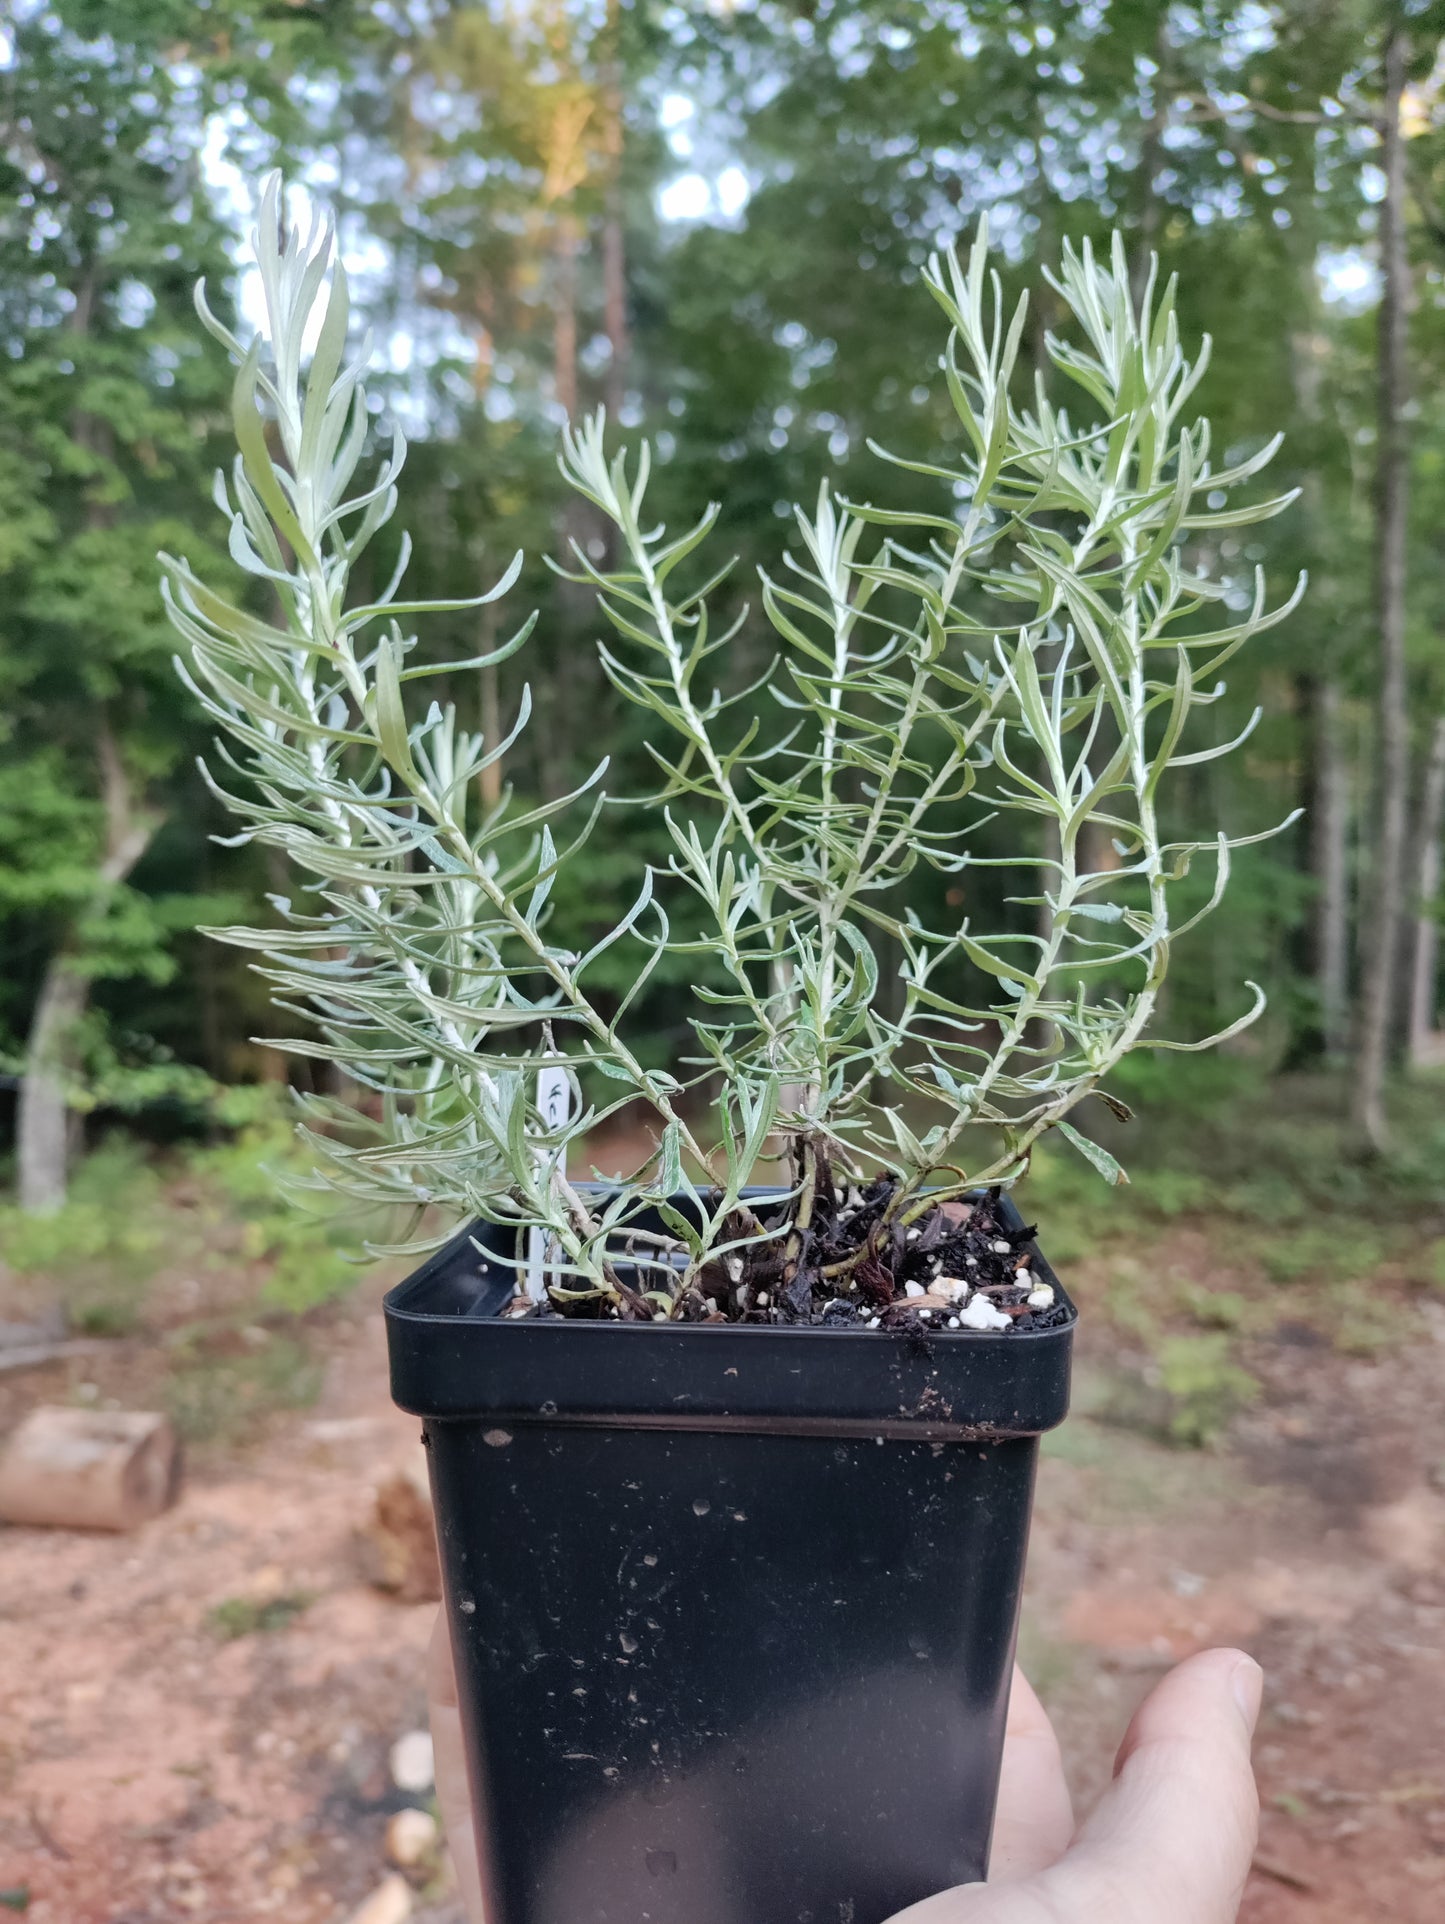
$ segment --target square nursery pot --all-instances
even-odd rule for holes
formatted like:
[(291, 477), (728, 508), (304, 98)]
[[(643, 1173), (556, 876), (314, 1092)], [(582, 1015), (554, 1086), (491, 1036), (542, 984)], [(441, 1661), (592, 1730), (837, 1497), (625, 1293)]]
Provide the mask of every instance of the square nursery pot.
[(1052, 1329), (914, 1334), (798, 1327), (501, 1320), (516, 1271), (486, 1254), (515, 1248), (515, 1231), (478, 1223), (431, 1258), (386, 1298), (393, 1395), (424, 1422), (482, 1864), (493, 1924), (879, 1924), (914, 1901), (986, 1875), (1039, 1437), (1066, 1415), (1074, 1312), (1045, 1263), (1031, 1261), (1069, 1313)]

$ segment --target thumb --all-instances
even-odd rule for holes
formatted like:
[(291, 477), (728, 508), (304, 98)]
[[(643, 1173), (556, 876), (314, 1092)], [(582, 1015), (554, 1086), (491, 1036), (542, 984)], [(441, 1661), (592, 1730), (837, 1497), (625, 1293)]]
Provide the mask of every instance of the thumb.
[(1165, 1677), (1137, 1712), (1119, 1752), (1114, 1781), (1064, 1860), (1038, 1880), (1040, 1892), (1059, 1902), (1063, 1915), (1107, 1919), (1113, 1924), (1149, 1924), (1167, 1916), (1172, 1924), (1230, 1924), (1236, 1915), (1258, 1836), (1258, 1798), (1250, 1761), (1250, 1746), (1262, 1692), (1263, 1674), (1252, 1658), (1237, 1650), (1213, 1650), (1187, 1660)]

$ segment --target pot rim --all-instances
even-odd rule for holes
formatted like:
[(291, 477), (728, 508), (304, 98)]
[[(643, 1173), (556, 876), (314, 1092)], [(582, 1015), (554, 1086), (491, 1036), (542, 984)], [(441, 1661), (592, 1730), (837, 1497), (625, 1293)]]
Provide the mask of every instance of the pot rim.
[(505, 1443), (520, 1425), (769, 1431), (773, 1433), (896, 1436), (929, 1441), (992, 1440), (1037, 1434), (1061, 1422), (1068, 1408), (1071, 1347), (1078, 1311), (1034, 1244), (1031, 1262), (1069, 1314), (1049, 1328), (1005, 1331), (852, 1329), (811, 1325), (636, 1323), (606, 1320), (503, 1318), (496, 1313), (515, 1293), (512, 1276), (490, 1278), (476, 1239), (495, 1224), (465, 1227), (384, 1298), (394, 1400), (429, 1422), (474, 1422), (494, 1427)]

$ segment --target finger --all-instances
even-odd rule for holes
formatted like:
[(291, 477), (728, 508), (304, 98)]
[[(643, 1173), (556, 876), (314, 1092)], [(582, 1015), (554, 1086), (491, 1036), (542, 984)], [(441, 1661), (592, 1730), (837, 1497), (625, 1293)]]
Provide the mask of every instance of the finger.
[(479, 1861), (460, 1717), (455, 1669), (444, 1609), (438, 1611), (428, 1653), (428, 1694), (436, 1767), (436, 1792), (459, 1894), (471, 1924), (488, 1924), (480, 1884)]
[(990, 1883), (999, 1884), (1027, 1878), (1055, 1863), (1068, 1847), (1074, 1831), (1072, 1807), (1057, 1739), (1045, 1710), (1018, 1666), (1014, 1668), (990, 1868)]
[(1257, 1840), (1258, 1798), (1250, 1761), (1250, 1745), (1263, 1683), (1258, 1664), (1238, 1650), (1215, 1650), (1185, 1661), (1164, 1679), (1136, 1713), (1119, 1753), (1115, 1779), (1063, 1862), (1037, 1880), (1037, 1889), (1066, 1915), (1125, 1924), (1228, 1924), (1235, 1918)]

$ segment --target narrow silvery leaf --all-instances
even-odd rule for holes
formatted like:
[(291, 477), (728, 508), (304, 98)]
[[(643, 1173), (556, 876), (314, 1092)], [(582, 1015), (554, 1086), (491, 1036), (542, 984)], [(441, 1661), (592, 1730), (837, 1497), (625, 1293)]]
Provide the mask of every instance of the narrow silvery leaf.
[(1093, 1166), (1110, 1184), (1117, 1186), (1126, 1185), (1129, 1180), (1121, 1165), (1107, 1150), (1083, 1135), (1066, 1121), (1060, 1120), (1055, 1125), (1059, 1131)]
[(377, 655), (374, 700), (374, 722), (377, 738), (387, 762), (411, 785), (419, 784), (419, 777), (413, 760), (401, 695), (399, 673), (401, 650), (398, 642), (390, 638), (383, 641)]

